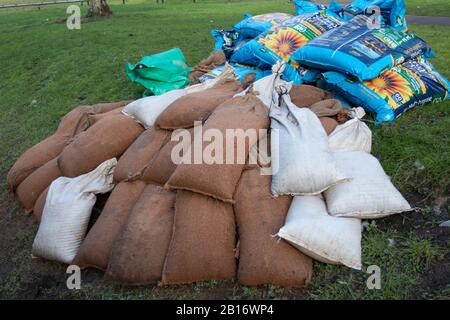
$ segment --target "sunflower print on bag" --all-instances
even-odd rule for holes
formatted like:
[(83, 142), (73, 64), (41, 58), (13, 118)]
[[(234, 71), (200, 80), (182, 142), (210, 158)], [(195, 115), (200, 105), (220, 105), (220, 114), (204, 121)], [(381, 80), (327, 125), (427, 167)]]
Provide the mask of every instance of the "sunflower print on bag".
[(291, 55), (299, 48), (308, 42), (308, 40), (295, 30), (288, 28), (282, 28), (278, 32), (270, 34), (263, 38), (259, 39), (259, 42), (267, 48), (271, 50), (278, 55), (285, 61), (289, 61)]
[(402, 75), (392, 70), (384, 71), (380, 76), (371, 80), (364, 81), (365, 85), (379, 95), (394, 109), (409, 101), (414, 95), (414, 91), (411, 89), (410, 84)]

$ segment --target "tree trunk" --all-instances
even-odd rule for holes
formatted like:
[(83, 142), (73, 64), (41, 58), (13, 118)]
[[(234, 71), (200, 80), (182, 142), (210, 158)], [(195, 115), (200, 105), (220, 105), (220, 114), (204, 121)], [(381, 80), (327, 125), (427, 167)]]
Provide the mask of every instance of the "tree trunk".
[(109, 7), (105, 0), (89, 0), (89, 9), (87, 15), (88, 18), (93, 17), (105, 17), (109, 16), (113, 13), (112, 12)]

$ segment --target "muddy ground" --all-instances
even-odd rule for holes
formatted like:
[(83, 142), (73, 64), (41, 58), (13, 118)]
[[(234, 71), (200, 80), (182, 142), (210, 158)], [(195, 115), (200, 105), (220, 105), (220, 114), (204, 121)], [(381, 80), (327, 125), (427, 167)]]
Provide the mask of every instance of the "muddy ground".
[[(3, 200), (0, 213), (0, 299), (82, 299), (89, 298), (112, 299), (179, 299), (245, 299), (249, 298), (264, 299), (307, 299), (311, 298), (313, 291), (309, 289), (303, 290), (292, 290), (266, 286), (255, 289), (242, 287), (232, 281), (214, 281), (197, 284), (166, 287), (153, 286), (143, 287), (123, 287), (109, 284), (104, 282), (102, 272), (92, 269), (82, 271), (82, 284), (86, 289), (77, 292), (68, 290), (66, 286), (66, 266), (31, 256), (31, 245), (38, 227), (32, 216), (25, 214), (11, 194), (6, 194)], [(439, 227), (439, 221), (449, 220), (450, 197), (442, 197), (432, 202), (424, 203), (418, 197), (413, 204), (418, 208), (415, 212), (396, 215), (377, 221), (377, 226), (381, 231), (394, 229), (401, 234), (417, 236), (421, 238), (431, 239), (434, 244), (442, 248), (447, 248), (444, 255), (429, 265), (423, 273), (420, 282), (419, 289), (408, 296), (415, 299), (436, 298), (434, 292), (445, 292), (443, 297), (441, 293), (437, 298), (444, 298), (450, 287), (450, 257), (448, 253), (450, 228)], [(91, 222), (91, 226), (101, 211), (107, 197), (103, 196), (98, 199)], [(334, 281), (333, 276), (327, 281)]]

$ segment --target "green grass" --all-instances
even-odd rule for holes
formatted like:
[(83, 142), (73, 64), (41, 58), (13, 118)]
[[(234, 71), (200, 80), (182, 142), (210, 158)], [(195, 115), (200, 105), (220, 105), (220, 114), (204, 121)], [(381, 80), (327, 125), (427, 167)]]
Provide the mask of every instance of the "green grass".
[[(420, 280), (420, 275), (428, 266), (442, 255), (445, 250), (437, 246), (427, 239), (420, 239), (411, 234), (403, 235), (394, 230), (382, 231), (375, 226), (368, 231), (364, 233), (363, 244), (363, 259), (365, 266), (376, 265), (380, 267), (381, 281), (381, 290), (367, 289), (366, 282), (369, 275), (363, 272), (354, 272), (333, 266), (316, 263), (315, 268), (316, 278), (312, 285), (312, 298), (321, 299), (406, 299), (414, 297), (414, 293)], [(390, 244), (389, 239), (393, 240), (393, 244)]]
[[(63, 23), (56, 22), (67, 16), (62, 8), (45, 8), (40, 11), (0, 13), (0, 33), (2, 40), (0, 47), (1, 72), (0, 129), (0, 172), (5, 172), (22, 152), (54, 131), (60, 118), (77, 105), (105, 101), (138, 98), (142, 90), (126, 78), (123, 68), (126, 61), (136, 62), (140, 57), (178, 46), (183, 50), (190, 66), (207, 55), (213, 44), (209, 31), (214, 27), (229, 27), (248, 11), (257, 13), (281, 10), (288, 11), (293, 9), (287, 2), (273, 2), (208, 4), (189, 5), (190, 11), (186, 15), (182, 5), (113, 5), (114, 18), (95, 22), (83, 23), (81, 30), (68, 30)], [(407, 114), (397, 121), (395, 126), (374, 131), (374, 153), (381, 155), (383, 165), (403, 191), (418, 191), (423, 194), (445, 192), (450, 185), (449, 146), (449, 101), (441, 104), (425, 106)], [(411, 29), (429, 42), (437, 54), (434, 64), (445, 76), (449, 77), (448, 61), (450, 57), (448, 33), (450, 28), (441, 26), (411, 26)], [(426, 170), (419, 171), (414, 165), (417, 159), (423, 164)]]
[(407, 14), (411, 15), (432, 16), (450, 16), (450, 2), (446, 0), (406, 0)]
[[(403, 192), (418, 193), (424, 196), (446, 194), (450, 187), (450, 149), (446, 146), (450, 145), (450, 136), (447, 131), (450, 126), (450, 102), (424, 106), (407, 113), (395, 121), (395, 125), (385, 127), (379, 130), (374, 130), (374, 146), (373, 153), (381, 156), (381, 161), (386, 171), (392, 176), (395, 183)], [(436, 53), (437, 57), (432, 60), (436, 68), (446, 77), (450, 78), (450, 71), (448, 63), (450, 54), (446, 48), (450, 45), (449, 39), (445, 35), (450, 31), (450, 27), (434, 26), (413, 26), (409, 28), (428, 42)], [(424, 170), (415, 165), (416, 160), (423, 164)]]
[[(230, 3), (215, 1), (194, 5), (189, 2), (185, 5), (168, 0), (165, 5), (145, 4), (111, 5), (115, 15), (110, 19), (82, 24), (82, 30), (69, 31), (60, 20), (66, 18), (65, 7), (46, 7), (39, 11), (33, 10), (0, 12), (0, 124), (0, 170), (1, 184), (0, 201), (9, 203), (13, 200), (6, 192), (4, 180), (7, 171), (21, 153), (53, 132), (62, 116), (78, 105), (138, 98), (143, 90), (128, 80), (123, 69), (126, 61), (136, 62), (143, 56), (179, 46), (184, 52), (189, 64), (193, 65), (208, 54), (214, 44), (209, 33), (213, 27), (230, 27), (246, 12), (258, 13), (278, 11), (292, 12), (294, 7), (285, 1), (266, 1)], [(256, 289), (214, 282), (206, 282), (193, 285), (162, 288), (154, 286), (143, 288), (131, 289), (100, 283), (86, 283), (81, 291), (69, 292), (52, 287), (43, 289), (42, 295), (60, 298), (144, 299), (181, 298), (199, 298), (210, 295), (235, 299), (258, 298), (295, 298), (302, 297), (318, 299), (336, 298), (373, 299), (387, 298), (398, 299), (416, 297), (425, 271), (432, 265), (447, 255), (449, 246), (438, 245), (434, 239), (421, 234), (399, 230), (395, 224), (381, 229), (375, 225), (364, 233), (363, 244), (364, 265), (377, 264), (382, 270), (382, 290), (367, 290), (365, 283), (368, 275), (345, 268), (315, 263), (315, 279), (307, 293), (268, 286)], [(421, 107), (409, 112), (396, 121), (394, 125), (374, 130), (374, 154), (379, 155), (386, 172), (391, 175), (395, 184), (408, 198), (431, 199), (441, 195), (448, 195), (450, 188), (450, 116), (450, 102)], [(40, 277), (30, 258), (31, 243), (37, 228), (28, 226), (16, 236), (14, 244), (14, 269), (0, 280), (0, 296), (18, 297)], [(427, 41), (437, 54), (434, 64), (446, 77), (450, 77), (449, 26), (412, 26), (411, 30)], [(448, 288), (441, 288), (435, 292), (425, 292), (421, 296), (444, 299), (450, 297)], [(425, 217), (435, 226), (427, 207), (422, 206)], [(388, 239), (394, 239), (396, 244), (390, 247)], [(424, 170), (416, 166), (417, 161), (424, 165)], [(64, 269), (57, 271), (64, 275)]]
[(64, 23), (56, 22), (67, 17), (64, 8), (45, 8), (40, 11), (0, 13), (0, 33), (2, 40), (0, 53), (2, 77), (0, 81), (1, 95), (0, 110), (0, 172), (5, 171), (24, 150), (42, 139), (55, 129), (60, 118), (70, 110), (80, 104), (135, 98), (139, 97), (141, 90), (138, 86), (130, 83), (123, 70), (127, 61), (137, 62), (142, 56), (152, 54), (173, 47), (180, 47), (186, 55), (188, 63), (192, 65), (208, 54), (212, 47), (213, 42), (209, 30), (214, 27), (225, 26), (229, 27), (247, 11), (264, 12), (283, 9), (287, 11), (292, 8), (289, 4), (282, 2), (263, 2), (258, 4), (244, 3), (240, 5), (222, 5), (219, 11), (216, 4), (198, 5), (187, 14), (181, 5), (145, 5), (113, 6), (115, 14), (113, 19), (82, 24), (82, 30), (68, 30)]
[[(450, 16), (450, 3), (446, 0), (406, 0), (406, 11), (408, 15), (435, 16)], [(197, 4), (193, 4), (191, 0), (166, 0), (166, 5), (178, 4), (183, 3), (190, 6), (202, 4), (213, 3), (235, 2), (239, 3), (244, 1), (240, 0), (197, 0)], [(32, 3), (41, 2), (38, 0), (0, 0), (0, 4)], [(157, 0), (126, 0), (126, 5), (137, 4), (148, 4), (155, 3)], [(122, 4), (122, 0), (107, 0), (108, 4), (113, 5)], [(24, 11), (36, 10), (36, 8), (25, 8)], [(253, 0), (253, 2), (261, 2), (265, 0)], [(274, 2), (279, 2), (281, 1), (275, 0)], [(283, 2), (289, 2), (287, 0)]]
[[(43, 282), (42, 271), (33, 270), (29, 257), (35, 229), (22, 232), (17, 235), (16, 241), (22, 244), (17, 248), (22, 251), (15, 257), (17, 266), (9, 273), (7, 279), (0, 279), (0, 297), (14, 298), (23, 296), (23, 292), (38, 284), (44, 286), (40, 296), (58, 299), (101, 299), (108, 300), (117, 299), (128, 300), (157, 299), (196, 299), (208, 297), (212, 298), (216, 297), (231, 299), (291, 299), (295, 298), (322, 299), (406, 299), (422, 297), (433, 299), (449, 299), (448, 288), (443, 287), (433, 292), (421, 292), (421, 276), (428, 267), (437, 261), (442, 260), (448, 249), (434, 244), (432, 240), (409, 233), (404, 234), (394, 229), (382, 230), (373, 222), (364, 233), (363, 242), (363, 256), (364, 266), (375, 265), (379, 266), (381, 271), (381, 290), (367, 290), (366, 282), (369, 274), (348, 269), (340, 266), (326, 265), (318, 262), (314, 262), (314, 279), (308, 291), (299, 291), (271, 286), (264, 286), (259, 288), (241, 287), (230, 282), (222, 281), (209, 281), (188, 285), (180, 285), (164, 287), (150, 286), (134, 288), (115, 286), (101, 282), (90, 283), (83, 280), (81, 290), (68, 291), (64, 287), (64, 269), (61, 265), (57, 270), (50, 271), (60, 280), (54, 281), (55, 285), (49, 287)], [(227, 290), (221, 291), (224, 286)]]

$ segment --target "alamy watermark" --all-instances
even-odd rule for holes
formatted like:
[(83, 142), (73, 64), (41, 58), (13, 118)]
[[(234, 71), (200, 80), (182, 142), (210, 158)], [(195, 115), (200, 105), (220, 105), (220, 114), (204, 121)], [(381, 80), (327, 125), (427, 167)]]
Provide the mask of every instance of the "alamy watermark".
[(376, 6), (372, 6), (367, 9), (366, 9), (365, 13), (369, 18), (367, 24), (369, 30), (378, 29), (381, 27), (381, 11), (380, 7)]
[(366, 281), (366, 287), (370, 290), (375, 290), (373, 289), (380, 290), (381, 288), (381, 269), (379, 266), (375, 265), (371, 265), (367, 267), (366, 272), (366, 273), (370, 274)]
[(66, 281), (66, 285), (69, 290), (74, 290), (74, 289), (78, 290), (81, 289), (81, 271), (79, 266), (75, 265), (69, 265), (66, 271), (67, 275), (68, 273), (69, 275)]
[(66, 21), (66, 25), (69, 30), (80, 30), (81, 28), (81, 10), (79, 6), (77, 5), (71, 5), (67, 7), (66, 12), (69, 16)]

